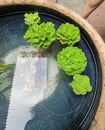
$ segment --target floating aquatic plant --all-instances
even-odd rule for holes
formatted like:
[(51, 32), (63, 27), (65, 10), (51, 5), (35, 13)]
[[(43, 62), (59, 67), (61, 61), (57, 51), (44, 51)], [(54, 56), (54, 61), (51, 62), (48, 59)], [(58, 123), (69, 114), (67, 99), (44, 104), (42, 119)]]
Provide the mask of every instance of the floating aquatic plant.
[(67, 47), (65, 48), (57, 54), (57, 63), (60, 68), (64, 70), (66, 74), (71, 75), (77, 74), (83, 72), (85, 70), (87, 63), (87, 59), (84, 52), (79, 48), (77, 47), (69, 46), (71, 47)]
[(58, 39), (59, 40), (61, 44), (66, 44), (70, 46), (75, 44), (76, 43), (80, 41), (80, 31), (78, 27), (77, 27), (73, 24), (67, 23), (63, 23), (65, 24), (61, 24), (61, 27), (60, 25), (56, 33), (57, 40)]
[(77, 74), (73, 76), (73, 81), (69, 84), (72, 88), (74, 93), (77, 95), (84, 95), (88, 92), (91, 92), (92, 90), (92, 86), (91, 86), (89, 77), (85, 75), (84, 75)]

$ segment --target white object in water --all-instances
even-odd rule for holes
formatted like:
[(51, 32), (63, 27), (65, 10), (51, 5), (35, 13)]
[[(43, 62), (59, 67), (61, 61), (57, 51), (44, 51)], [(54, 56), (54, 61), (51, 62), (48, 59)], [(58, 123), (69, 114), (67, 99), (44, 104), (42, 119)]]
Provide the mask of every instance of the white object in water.
[(29, 57), (18, 57), (17, 60), (15, 72), (13, 81), (13, 85), (10, 99), (10, 103), (8, 113), (6, 124), (6, 126), (5, 130), (24, 130), (25, 126), (25, 125), (32, 117), (31, 112), (30, 112), (32, 107), (33, 107), (38, 103), (43, 100), (44, 94), (44, 90), (46, 89), (47, 85), (47, 58)]

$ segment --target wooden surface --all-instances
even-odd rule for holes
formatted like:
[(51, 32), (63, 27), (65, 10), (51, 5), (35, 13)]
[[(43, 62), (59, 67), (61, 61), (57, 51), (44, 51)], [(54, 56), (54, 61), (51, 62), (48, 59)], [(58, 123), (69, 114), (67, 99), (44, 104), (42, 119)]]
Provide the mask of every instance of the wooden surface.
[(80, 15), (84, 18), (86, 19), (100, 4), (105, 0), (88, 0), (87, 3), (82, 11)]
[(95, 116), (90, 128), (90, 130), (105, 130), (105, 45), (103, 41), (99, 35), (93, 27), (85, 20), (77, 14), (71, 10), (67, 8), (55, 3), (49, 2), (42, 0), (2, 0), (1, 2), (0, 0), (0, 5), (2, 6), (18, 4), (22, 4), (37, 5), (44, 6), (58, 11), (69, 17), (78, 23), (80, 26), (84, 27), (85, 31), (88, 32), (88, 33), (93, 41), (98, 51), (99, 57), (100, 57), (100, 61), (102, 66), (102, 76), (103, 80), (102, 85), (102, 92), (100, 102)]

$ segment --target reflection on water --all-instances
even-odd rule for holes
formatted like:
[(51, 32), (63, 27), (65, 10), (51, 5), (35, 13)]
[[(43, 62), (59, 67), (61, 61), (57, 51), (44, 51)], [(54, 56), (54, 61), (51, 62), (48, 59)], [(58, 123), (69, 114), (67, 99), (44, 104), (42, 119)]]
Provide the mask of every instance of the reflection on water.
[[(48, 98), (55, 90), (57, 86), (59, 79), (59, 71), (56, 61), (55, 57), (54, 57), (56, 53), (56, 50), (53, 45), (53, 49), (54, 49), (51, 54), (47, 52), (46, 52), (45, 56), (47, 56), (47, 58), (48, 62), (47, 60), (48, 65), (46, 66), (48, 66), (47, 70), (48, 68), (47, 72), (48, 70), (48, 76), (47, 74), (48, 78), (47, 76), (48, 83), (48, 87), (45, 89), (44, 94), (44, 99)], [(32, 56), (32, 52), (36, 52), (37, 50), (38, 49), (31, 47), (33, 46), (25, 45), (23, 46), (22, 46), (11, 51), (4, 55), (3, 59), (1, 60), (6, 64), (11, 64), (16, 63), (17, 56), (19, 56), (22, 51), (26, 53), (28, 57), (31, 57)], [(6, 75), (10, 76), (10, 74), (9, 72), (5, 72), (5, 76)], [(12, 77), (9, 81), (10, 82), (12, 81)], [(11, 75), (13, 75), (13, 71), (10, 73), (12, 73)]]
[[(48, 60), (47, 63), (48, 61), (47, 69), (48, 73), (47, 78), (47, 88), (44, 89), (43, 98), (43, 100), (47, 99), (55, 90), (58, 84), (59, 80), (59, 71), (56, 61), (55, 56), (54, 58), (55, 53), (53, 51), (50, 55), (48, 52), (44, 55), (47, 56)], [(31, 46), (25, 45), (27, 46), (22, 46), (18, 48), (8, 52), (8, 53), (3, 56), (2, 61), (5, 64), (15, 64), (16, 62), (17, 56), (19, 56), (21, 52), (25, 52), (28, 57), (32, 57), (32, 52), (36, 52), (38, 50), (36, 49)], [(14, 70), (9, 70), (5, 72), (1, 74), (0, 73), (0, 77), (6, 78), (5, 82), (1, 85), (5, 87), (5, 83), (6, 85), (11, 84), (12, 84), (13, 74), (14, 76)], [(10, 90), (5, 93), (4, 94), (4, 95), (7, 99), (8, 101), (10, 95), (10, 91), (12, 90)], [(21, 107), (22, 112), (24, 110), (24, 111), (23, 114), (25, 112), (26, 108), (25, 109), (24, 108), (22, 109)], [(28, 97), (24, 98), (27, 100)], [(17, 103), (16, 103), (17, 105), (19, 104)], [(8, 76), (9, 78), (6, 77)], [(27, 118), (26, 119), (28, 122)], [(26, 117), (25, 115), (24, 117)], [(27, 66), (28, 68), (28, 65)], [(15, 94), (16, 96), (16, 93)], [(30, 118), (31, 120), (31, 117)]]

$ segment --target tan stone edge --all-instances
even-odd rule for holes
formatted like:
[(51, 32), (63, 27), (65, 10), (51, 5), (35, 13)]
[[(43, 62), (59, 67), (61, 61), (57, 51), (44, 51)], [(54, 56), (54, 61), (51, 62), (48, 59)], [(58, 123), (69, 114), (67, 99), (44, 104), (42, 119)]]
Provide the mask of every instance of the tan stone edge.
[(85, 29), (86, 33), (87, 31), (93, 41), (98, 51), (99, 56), (102, 67), (102, 76), (103, 80), (102, 85), (102, 92), (100, 101), (98, 109), (93, 121), (91, 125), (90, 130), (105, 130), (105, 44), (95, 29), (85, 20), (80, 16), (71, 10), (58, 4), (42, 0), (2, 0), (4, 1), (0, 1), (0, 6), (4, 6), (18, 4), (22, 4), (37, 5), (44, 6), (58, 11), (71, 18), (72, 19)]

